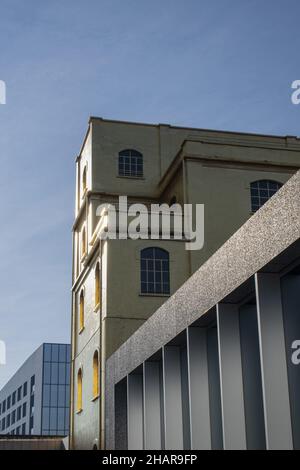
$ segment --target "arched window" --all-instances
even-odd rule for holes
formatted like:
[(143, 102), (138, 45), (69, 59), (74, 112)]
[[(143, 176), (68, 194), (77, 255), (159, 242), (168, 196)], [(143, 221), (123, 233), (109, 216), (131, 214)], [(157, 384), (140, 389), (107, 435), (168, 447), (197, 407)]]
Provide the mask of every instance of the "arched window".
[(84, 327), (84, 294), (83, 289), (80, 294), (79, 307), (79, 331), (82, 331)]
[(138, 177), (143, 177), (143, 155), (139, 152), (135, 150), (127, 149), (119, 152), (119, 156), (118, 167), (119, 176)]
[(82, 176), (82, 186), (83, 196), (85, 192), (86, 192), (87, 188), (87, 169), (85, 165)]
[(150, 294), (170, 294), (170, 283), (169, 260), (169, 254), (165, 249), (151, 247), (141, 250), (141, 293)]
[(251, 186), (251, 205), (252, 213), (256, 211), (261, 207), (282, 187), (282, 183), (270, 180), (260, 180), (251, 183), (250, 188)]
[(100, 273), (100, 265), (101, 264), (97, 263), (95, 271), (95, 308), (99, 306), (101, 301), (101, 292)]
[(81, 255), (83, 258), (86, 254), (86, 231), (85, 226), (82, 231), (81, 238)]
[(93, 398), (97, 398), (99, 395), (99, 356), (98, 351), (95, 351), (93, 358)]
[(82, 370), (81, 367), (78, 371), (77, 378), (77, 412), (80, 412), (82, 409)]

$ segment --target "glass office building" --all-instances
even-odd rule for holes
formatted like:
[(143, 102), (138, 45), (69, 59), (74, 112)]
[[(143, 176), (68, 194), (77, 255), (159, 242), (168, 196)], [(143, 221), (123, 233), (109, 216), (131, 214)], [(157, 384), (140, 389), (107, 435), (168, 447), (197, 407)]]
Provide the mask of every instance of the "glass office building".
[(40, 346), (26, 361), (0, 392), (0, 434), (23, 435), (54, 435), (65, 436), (69, 434), (69, 411), (70, 389), (70, 344), (55, 344), (45, 343)]

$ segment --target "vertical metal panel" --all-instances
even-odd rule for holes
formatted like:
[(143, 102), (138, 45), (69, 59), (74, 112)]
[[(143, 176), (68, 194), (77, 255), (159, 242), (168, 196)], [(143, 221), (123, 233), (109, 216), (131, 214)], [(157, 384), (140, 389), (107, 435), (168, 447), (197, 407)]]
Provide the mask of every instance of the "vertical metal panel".
[(245, 304), (240, 309), (240, 331), (243, 375), (245, 412), (246, 424), (247, 450), (264, 450), (266, 447), (263, 404), (262, 383), (260, 361), (258, 330), (256, 304)]
[(119, 450), (123, 450), (128, 448), (127, 423), (127, 380), (125, 379), (119, 383), (115, 387), (115, 449)]
[(211, 449), (211, 437), (210, 414), (209, 389), (208, 378), (207, 347), (207, 334), (205, 328), (195, 327), (189, 327), (187, 330), (187, 344), (188, 366), (190, 405), (190, 418), (191, 440), (191, 449), (204, 450)]
[(287, 358), (289, 385), (289, 389), (293, 436), (294, 448), (300, 451), (300, 366), (299, 362), (300, 354), (296, 351), (299, 350), (300, 330), (300, 274), (292, 274), (284, 276), (281, 281), (284, 319)]
[(184, 336), (184, 343), (181, 347), (180, 353), (181, 365), (181, 376), (182, 398), (182, 403), (183, 425), (183, 447), (185, 451), (191, 449), (190, 430), (190, 414), (189, 395), (188, 372), (187, 346), (186, 343), (186, 333)]
[(277, 274), (263, 273), (256, 273), (255, 278), (259, 333), (261, 362), (262, 366), (262, 375), (264, 407), (267, 449), (278, 450), (288, 450), (293, 448), (289, 395), (285, 344), (280, 283), (280, 279)]
[(215, 450), (222, 450), (223, 448), (222, 414), (221, 403), (220, 378), (219, 358), (218, 349), (218, 339), (217, 326), (208, 328), (207, 333), (207, 350), (208, 366), (209, 388), (210, 412), (211, 437), (212, 449)]
[(181, 376), (181, 358), (180, 347), (176, 346), (165, 346), (163, 349), (163, 378), (164, 400), (164, 415), (165, 437), (165, 448), (168, 450), (183, 450), (184, 446), (183, 425), (182, 391)]
[(223, 423), (223, 435), (224, 447), (226, 450), (235, 449), (246, 449), (246, 433), (244, 403), (243, 383), (239, 326), (239, 315), (238, 306), (231, 304), (217, 304), (217, 317), (219, 349), (220, 370), (221, 392), (222, 411)]
[(144, 430), (145, 450), (161, 450), (163, 441), (162, 436), (163, 429), (162, 412), (162, 392), (161, 369), (161, 364), (158, 362), (145, 362), (143, 371), (144, 373)]
[(127, 382), (127, 396), (128, 430), (128, 450), (142, 450), (144, 446), (143, 431), (143, 378), (142, 374), (129, 374)]

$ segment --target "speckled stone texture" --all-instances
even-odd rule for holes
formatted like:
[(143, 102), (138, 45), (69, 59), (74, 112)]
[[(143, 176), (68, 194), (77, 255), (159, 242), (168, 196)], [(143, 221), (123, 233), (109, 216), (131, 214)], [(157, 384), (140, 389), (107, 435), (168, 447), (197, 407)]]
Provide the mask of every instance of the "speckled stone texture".
[(298, 171), (283, 187), (230, 238), (208, 261), (198, 269), (190, 279), (151, 316), (108, 360), (106, 366), (106, 443), (107, 449), (114, 449), (115, 443), (114, 432), (115, 417), (114, 402), (114, 386), (123, 378), (191, 324), (204, 314), (288, 247), (300, 238), (300, 171)]

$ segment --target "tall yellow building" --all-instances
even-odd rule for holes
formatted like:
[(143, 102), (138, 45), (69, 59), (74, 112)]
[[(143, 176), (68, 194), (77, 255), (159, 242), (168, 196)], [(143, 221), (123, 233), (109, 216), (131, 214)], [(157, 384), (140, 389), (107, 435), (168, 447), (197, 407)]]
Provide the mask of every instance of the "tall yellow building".
[[(107, 358), (174, 292), (268, 199), (300, 168), (300, 140), (295, 137), (284, 137), (248, 134), (176, 127), (164, 124), (155, 125), (115, 121), (92, 117), (79, 155), (76, 161), (76, 202), (73, 232), (72, 339), (71, 447), (78, 449), (104, 448), (105, 408), (104, 394), (105, 386), (105, 366)], [(105, 229), (105, 211), (98, 215), (97, 208), (104, 203), (118, 206), (119, 195), (128, 196), (128, 203), (143, 203), (148, 207), (153, 203), (205, 204), (204, 245), (201, 250), (187, 251), (184, 240), (144, 239), (116, 239), (100, 240), (99, 233)]]

